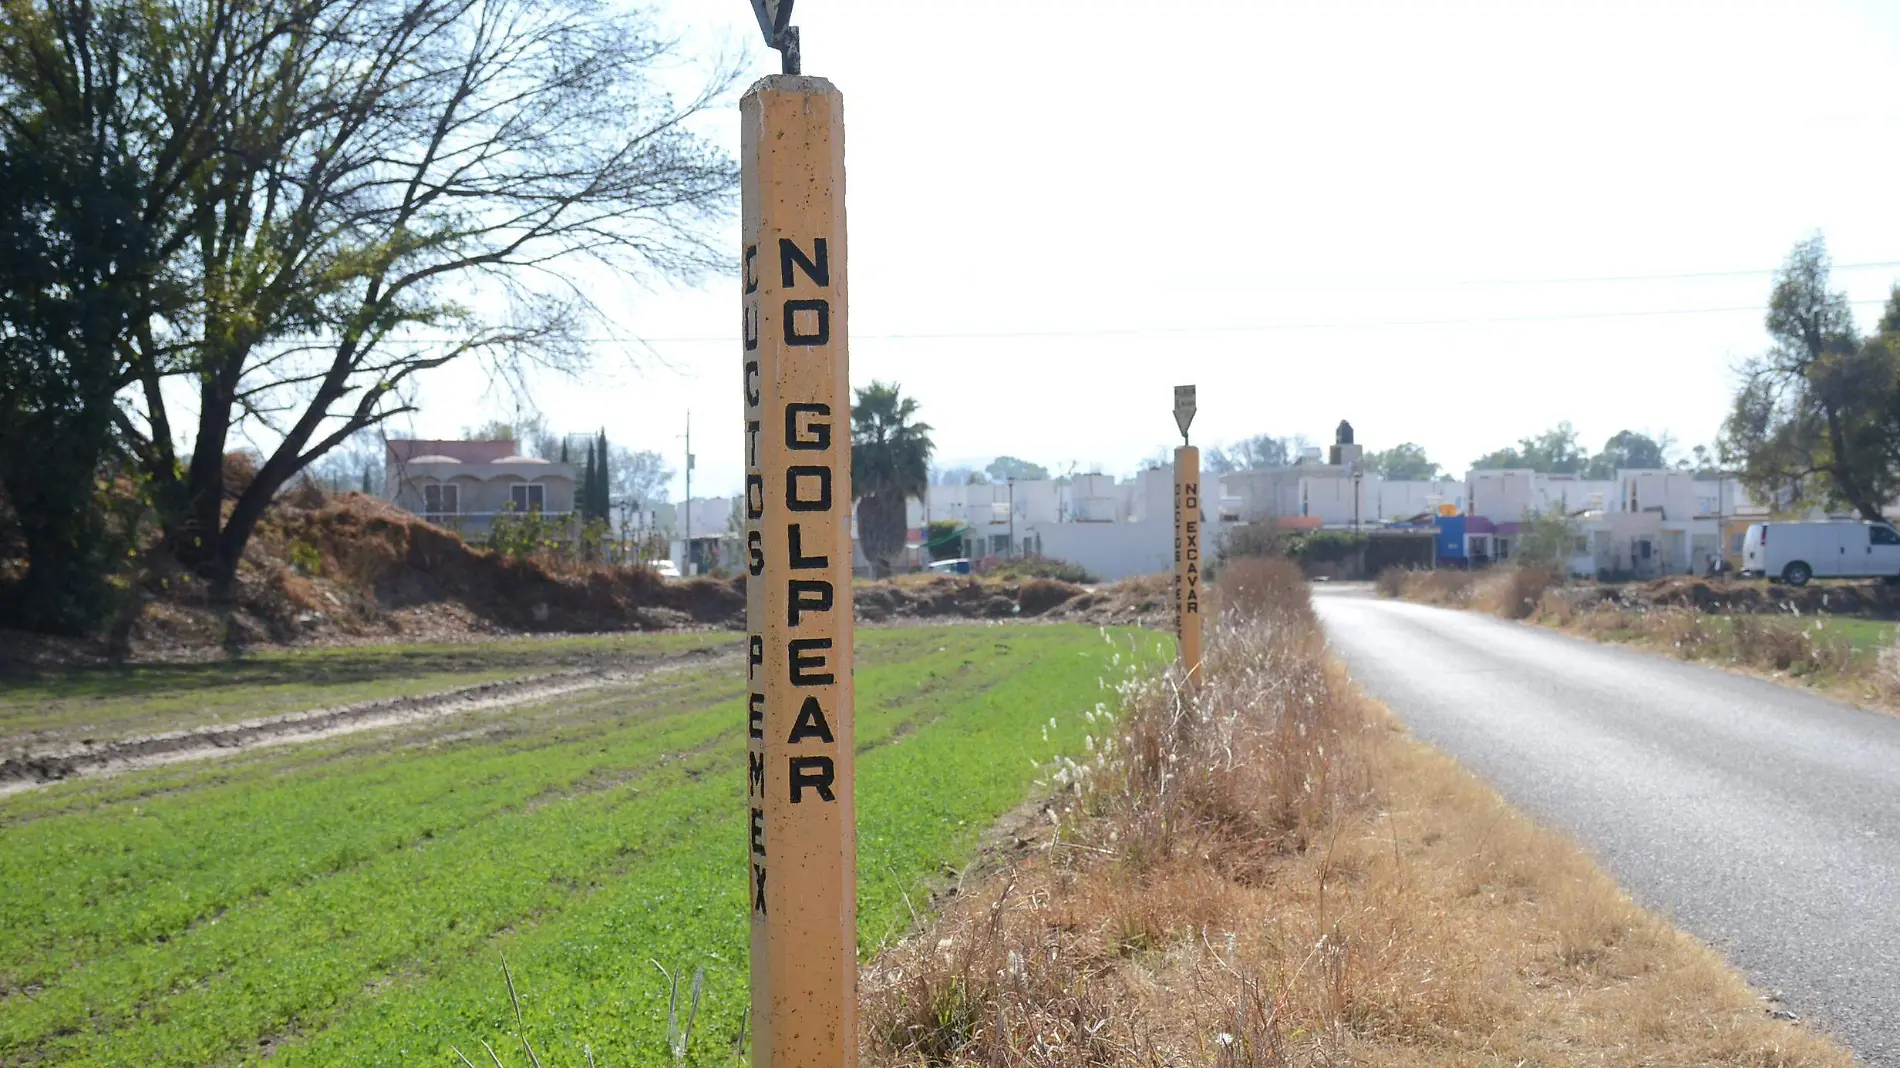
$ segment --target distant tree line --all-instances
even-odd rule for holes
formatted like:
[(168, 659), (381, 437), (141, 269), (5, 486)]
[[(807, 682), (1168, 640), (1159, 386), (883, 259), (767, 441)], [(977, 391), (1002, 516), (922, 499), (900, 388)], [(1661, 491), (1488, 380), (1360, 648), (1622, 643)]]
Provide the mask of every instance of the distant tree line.
[(1704, 474), (1715, 474), (1714, 457), (1706, 446), (1696, 446), (1689, 457), (1676, 456), (1674, 439), (1666, 433), (1654, 436), (1630, 430), (1620, 431), (1606, 441), (1601, 451), (1592, 454), (1568, 420), (1537, 435), (1521, 439), (1517, 445), (1490, 452), (1471, 462), (1471, 469), (1531, 469), (1542, 473), (1574, 475), (1584, 479), (1609, 480), (1621, 469), (1682, 469)]

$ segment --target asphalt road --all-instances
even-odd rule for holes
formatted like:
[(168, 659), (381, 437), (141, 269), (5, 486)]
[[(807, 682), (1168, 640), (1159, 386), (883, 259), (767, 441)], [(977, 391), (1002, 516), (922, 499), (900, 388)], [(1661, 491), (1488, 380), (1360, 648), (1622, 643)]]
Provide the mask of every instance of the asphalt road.
[(1723, 951), (1760, 986), (1782, 993), (1785, 1007), (1843, 1040), (1869, 1064), (1900, 1067), (1900, 717), (1853, 708), (1777, 684), (1463, 612), (1379, 599), (1362, 590), (1335, 588), (1314, 599), (1332, 645), (1359, 681), (1405, 719), (1417, 735), (1451, 754), (1540, 821), (1573, 833), (1638, 900)]

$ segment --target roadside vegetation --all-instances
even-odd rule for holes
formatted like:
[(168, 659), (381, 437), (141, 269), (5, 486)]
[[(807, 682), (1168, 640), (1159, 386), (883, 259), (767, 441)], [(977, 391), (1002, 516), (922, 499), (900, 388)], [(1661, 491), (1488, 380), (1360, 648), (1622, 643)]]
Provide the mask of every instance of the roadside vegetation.
[(1447, 758), (1409, 739), (1387, 712), (1360, 694), (1327, 654), (1296, 567), (1285, 560), (1237, 559), (1222, 573), (1203, 689), (1184, 697), (1171, 676), (1123, 686), (1121, 721), (1094, 730), (1087, 761), (1063, 768), (1050, 784), (1060, 792), (1051, 823), (1014, 863), (953, 902), (933, 925), (881, 956), (866, 972), (865, 1052), (869, 1063), (900, 1065), (1382, 1065), (1467, 1064), (1843, 1066), (1853, 1063), (1843, 1050), (1780, 1019), (1715, 954), (1634, 906), (1574, 845), (1533, 825)]
[[(1854, 700), (1900, 710), (1900, 648), (1895, 645), (1895, 622), (1829, 615), (1789, 602), (1778, 604), (1751, 587), (1724, 588), (1697, 580), (1682, 580), (1699, 586), (1662, 604), (1635, 595), (1605, 597), (1597, 588), (1567, 588), (1557, 570), (1543, 568), (1498, 568), (1482, 572), (1389, 570), (1378, 577), (1381, 595), (1531, 622), (1604, 641), (1638, 645), (1685, 659), (1770, 674)], [(1799, 592), (1805, 604), (1824, 604), (1830, 590), (1819, 586)], [(1835, 599), (1844, 607), (1859, 601), (1858, 590), (1845, 587)]]
[[(743, 677), (727, 665), (709, 665), (545, 704), (112, 777), (72, 781), (0, 800), (0, 1064), (236, 1065), (262, 1055), (290, 1065), (453, 1063), (450, 1048), (519, 1047), (499, 960), (511, 967), (529, 1038), (550, 1063), (624, 1065), (667, 1061), (667, 971), (705, 981), (687, 1063), (731, 1064), (746, 999), (746, 888), (733, 843), (743, 843)], [(1020, 803), (1054, 758), (1082, 758), (1097, 704), (1128, 673), (1154, 674), (1172, 643), (1150, 632), (1038, 626), (888, 629), (861, 634), (858, 666), (861, 944), (870, 953), (910, 927), (933, 882), (964, 863), (984, 829)]]

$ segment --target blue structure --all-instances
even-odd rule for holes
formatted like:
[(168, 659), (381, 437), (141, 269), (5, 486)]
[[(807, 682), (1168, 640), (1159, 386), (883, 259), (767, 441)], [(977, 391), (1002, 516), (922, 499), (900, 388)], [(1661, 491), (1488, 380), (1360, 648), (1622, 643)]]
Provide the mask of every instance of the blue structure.
[(1448, 517), (1438, 517), (1435, 523), (1436, 555), (1440, 565), (1461, 566), (1466, 565), (1465, 536), (1467, 532), (1468, 516), (1461, 515)]

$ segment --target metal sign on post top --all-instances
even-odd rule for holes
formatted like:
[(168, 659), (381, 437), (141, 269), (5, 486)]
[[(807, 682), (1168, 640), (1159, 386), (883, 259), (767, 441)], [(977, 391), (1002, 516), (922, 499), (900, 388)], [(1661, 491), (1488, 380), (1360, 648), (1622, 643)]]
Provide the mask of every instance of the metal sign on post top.
[(743, 365), (746, 464), (748, 821), (752, 1050), (754, 1068), (849, 1068), (857, 1063), (856, 845), (854, 796), (853, 621), (844, 149), (841, 94), (824, 79), (780, 74), (760, 80), (742, 97)]
[(1174, 387), (1174, 415), (1185, 445), (1188, 437), (1189, 427), (1196, 412), (1195, 385), (1183, 385)]
[(769, 46), (782, 52), (782, 74), (801, 74), (800, 66), (798, 29), (789, 25), (795, 0), (751, 0), (751, 4), (759, 23), (764, 38)]

